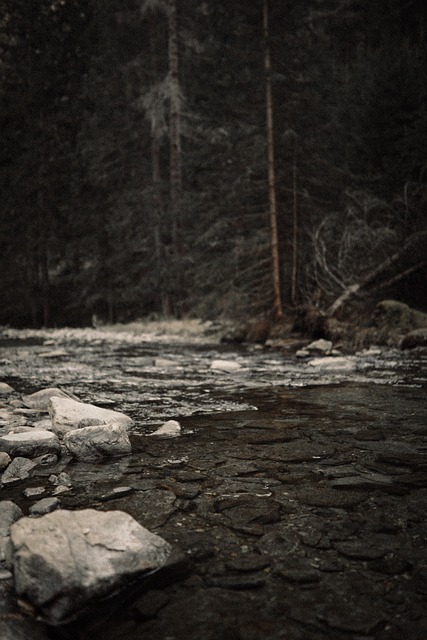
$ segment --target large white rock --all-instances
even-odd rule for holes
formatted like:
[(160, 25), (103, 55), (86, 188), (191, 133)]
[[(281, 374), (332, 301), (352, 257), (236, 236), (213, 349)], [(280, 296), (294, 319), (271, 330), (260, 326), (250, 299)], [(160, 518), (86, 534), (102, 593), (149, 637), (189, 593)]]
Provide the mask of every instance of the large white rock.
[(321, 371), (333, 371), (337, 370), (342, 371), (351, 371), (357, 368), (357, 362), (352, 356), (346, 357), (331, 357), (327, 356), (327, 357), (316, 358), (309, 361), (309, 365)]
[(316, 340), (309, 344), (306, 348), (308, 350), (313, 351), (330, 352), (332, 349), (333, 345), (332, 341), (326, 340), (322, 338), (317, 340)]
[(8, 384), (4, 382), (0, 382), (0, 395), (8, 395), (14, 392), (14, 389)]
[(241, 365), (237, 362), (230, 360), (221, 360), (217, 359), (212, 361), (211, 365), (211, 369), (220, 371), (229, 372), (239, 371), (241, 369)]
[(52, 422), (52, 429), (59, 437), (63, 437), (65, 433), (71, 430), (94, 425), (113, 423), (120, 424), (127, 428), (133, 424), (133, 420), (129, 417), (122, 413), (98, 407), (94, 405), (80, 402), (71, 399), (65, 398), (52, 397), (49, 401), (49, 412)]
[(28, 458), (33, 458), (47, 454), (60, 454), (61, 445), (58, 438), (54, 433), (44, 430), (39, 430), (33, 429), (28, 431), (16, 433), (10, 433), (4, 436), (0, 436), (0, 450), (9, 454), (13, 457), (20, 456)]
[(175, 420), (168, 420), (155, 431), (145, 435), (149, 436), (153, 436), (168, 437), (168, 438), (180, 436), (182, 431), (181, 426), (179, 422)]
[(130, 515), (119, 511), (102, 512), (90, 509), (76, 511), (58, 510), (38, 518), (23, 518), (11, 526), (9, 556), (15, 579), (15, 587), (19, 596), (26, 598), (37, 608), (48, 623), (55, 625), (70, 621), (78, 615), (82, 608), (120, 588), (130, 581), (146, 572), (165, 566), (172, 549), (167, 542), (138, 524)]
[(77, 401), (78, 399), (77, 397), (71, 394), (65, 392), (58, 388), (47, 388), (28, 395), (23, 396), (22, 400), (25, 406), (29, 408), (38, 410), (43, 411), (48, 411), (48, 406), (49, 400), (53, 397), (59, 397), (73, 399)]
[(79, 459), (90, 459), (98, 457), (110, 456), (115, 457), (127, 455), (131, 453), (131, 444), (127, 432), (126, 427), (120, 424), (111, 423), (104, 425), (98, 425), (86, 427), (69, 431), (65, 434), (63, 442), (70, 453), (75, 457)]

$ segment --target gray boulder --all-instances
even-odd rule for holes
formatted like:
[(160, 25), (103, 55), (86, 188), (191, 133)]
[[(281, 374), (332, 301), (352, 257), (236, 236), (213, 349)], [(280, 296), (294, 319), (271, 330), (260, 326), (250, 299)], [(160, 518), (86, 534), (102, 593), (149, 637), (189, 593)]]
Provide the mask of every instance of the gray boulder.
[(33, 429), (28, 431), (17, 433), (10, 433), (4, 436), (0, 436), (0, 449), (14, 457), (19, 456), (33, 458), (47, 454), (59, 454), (61, 447), (58, 437), (53, 433), (48, 431)]
[(0, 395), (8, 395), (14, 392), (14, 389), (8, 384), (4, 382), (0, 382)]
[(39, 516), (44, 515), (53, 511), (60, 508), (61, 504), (59, 499), (55, 497), (49, 497), (40, 500), (30, 506), (29, 511), (30, 515)]
[(52, 429), (59, 437), (63, 437), (68, 431), (84, 427), (102, 424), (114, 423), (123, 425), (127, 430), (133, 424), (133, 420), (129, 417), (122, 413), (98, 407), (94, 405), (78, 402), (72, 399), (64, 398), (52, 397), (49, 402), (49, 412), (52, 422)]
[(332, 341), (326, 340), (322, 338), (321, 338), (310, 343), (306, 348), (307, 350), (312, 351), (317, 351), (325, 353), (327, 353), (331, 351), (333, 347), (333, 345)]
[(110, 594), (145, 573), (166, 565), (172, 550), (169, 544), (137, 523), (130, 515), (119, 511), (102, 512), (90, 509), (76, 511), (58, 510), (38, 518), (22, 518), (11, 527), (9, 557), (14, 573), (17, 594), (29, 600), (49, 624), (56, 625), (71, 621), (77, 617), (83, 608)]
[(88, 459), (107, 456), (118, 457), (131, 454), (131, 444), (125, 426), (111, 422), (111, 424), (99, 425), (84, 427), (70, 431), (65, 434), (63, 442), (67, 449), (75, 458), (82, 459)]
[(9, 542), (9, 538), (10, 528), (13, 523), (20, 519), (23, 515), (22, 511), (16, 504), (8, 500), (0, 501), (0, 569), (5, 561), (6, 552)]
[(2, 475), (1, 478), (1, 483), (4, 485), (14, 483), (25, 479), (29, 477), (31, 470), (37, 466), (37, 464), (31, 460), (23, 457), (16, 457), (9, 465)]
[(10, 463), (11, 462), (11, 458), (10, 457), (6, 452), (1, 452), (0, 450), (0, 471), (1, 471), (5, 470)]
[(21, 509), (13, 502), (9, 500), (0, 501), (0, 537), (8, 536), (11, 525), (23, 516)]

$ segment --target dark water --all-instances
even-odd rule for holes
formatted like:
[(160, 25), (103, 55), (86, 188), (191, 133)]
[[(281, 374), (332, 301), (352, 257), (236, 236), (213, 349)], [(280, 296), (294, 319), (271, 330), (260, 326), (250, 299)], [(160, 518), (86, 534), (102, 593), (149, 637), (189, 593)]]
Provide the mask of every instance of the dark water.
[[(124, 411), (135, 419), (132, 456), (105, 464), (78, 463), (65, 459), (53, 468), (41, 469), (26, 486), (48, 485), (48, 475), (65, 471), (71, 478), (72, 490), (60, 497), (64, 508), (122, 509), (174, 545), (181, 560), (140, 585), (141, 593), (103, 609), (101, 617), (90, 617), (71, 629), (51, 630), (48, 637), (120, 639), (180, 640), (230, 638), (240, 640), (270, 639), (373, 638), (384, 640), (426, 637), (427, 627), (423, 603), (427, 590), (426, 514), (427, 450), (426, 362), (422, 355), (397, 353), (365, 354), (325, 367), (276, 352), (256, 349), (227, 350), (214, 345), (96, 343), (73, 339), (45, 347), (33, 345), (0, 349), (1, 377), (22, 393), (58, 385), (86, 401)], [(145, 437), (159, 424), (170, 417), (181, 421), (182, 437), (166, 440)], [(241, 370), (230, 374), (209, 368), (216, 358), (239, 362)], [(22, 494), (22, 486), (1, 491), (27, 511), (29, 502)], [(42, 354), (61, 347), (67, 353), (51, 359)], [(112, 491), (125, 486), (130, 493), (117, 498)]]

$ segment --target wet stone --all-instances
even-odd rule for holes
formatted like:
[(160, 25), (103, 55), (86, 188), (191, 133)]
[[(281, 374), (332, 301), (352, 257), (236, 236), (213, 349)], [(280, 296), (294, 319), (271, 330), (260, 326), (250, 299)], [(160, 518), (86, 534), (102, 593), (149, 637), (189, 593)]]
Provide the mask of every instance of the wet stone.
[(33, 469), (37, 466), (35, 462), (26, 458), (22, 457), (17, 457), (13, 459), (13, 460), (4, 472), (1, 478), (1, 483), (5, 485), (15, 483), (23, 480), (29, 477)]
[(399, 575), (411, 570), (412, 564), (406, 559), (392, 553), (381, 559), (372, 561), (369, 566), (369, 568), (384, 574), (389, 575)]
[(133, 487), (127, 486), (123, 486), (121, 487), (117, 487), (107, 494), (102, 495), (99, 499), (102, 502), (104, 502), (124, 497), (130, 494), (134, 491)]
[(427, 467), (427, 455), (423, 454), (415, 453), (403, 453), (394, 452), (390, 453), (380, 453), (376, 458), (378, 462), (387, 464), (391, 465), (407, 467)]
[(187, 486), (179, 483), (167, 482), (162, 484), (162, 486), (172, 492), (176, 496), (185, 500), (190, 500), (195, 499), (199, 495), (201, 491), (201, 487), (193, 484), (191, 486)]
[(262, 574), (239, 574), (235, 576), (231, 575), (226, 575), (218, 577), (210, 577), (206, 579), (206, 583), (210, 586), (225, 589), (242, 590), (254, 589), (262, 587), (266, 581), (266, 576), (263, 572)]
[(233, 525), (264, 525), (274, 523), (280, 521), (280, 505), (274, 500), (267, 498), (265, 499), (252, 496), (248, 497), (242, 496), (237, 498), (226, 498), (215, 501), (215, 507), (216, 511), (224, 514), (230, 519)]
[(264, 433), (252, 436), (247, 438), (246, 441), (248, 444), (255, 445), (260, 445), (282, 443), (291, 442), (289, 441), (295, 440), (296, 436), (290, 433), (277, 432), (275, 433)]
[(339, 491), (325, 487), (320, 488), (309, 488), (300, 490), (297, 495), (298, 500), (302, 503), (310, 506), (327, 507), (339, 508), (346, 509), (351, 508), (361, 503), (366, 499), (366, 495), (349, 491)]
[(182, 482), (200, 482), (208, 477), (204, 474), (199, 472), (185, 471), (178, 471), (174, 474), (177, 481)]
[(293, 569), (279, 569), (278, 574), (283, 578), (288, 581), (292, 583), (310, 583), (319, 582), (321, 578), (319, 572), (315, 570)]
[(241, 573), (262, 571), (271, 565), (270, 560), (264, 557), (257, 555), (250, 555), (242, 556), (233, 560), (226, 562), (226, 566), (229, 570)]
[(359, 431), (355, 434), (355, 438), (360, 441), (378, 441), (384, 439), (384, 434), (380, 431), (376, 429), (364, 429)]
[(337, 479), (331, 481), (331, 485), (336, 489), (344, 490), (367, 491), (390, 487), (393, 482), (391, 478), (382, 474), (365, 474), (359, 475), (349, 476)]
[(414, 488), (418, 488), (427, 487), (427, 471), (421, 471), (412, 473), (395, 478), (394, 482), (399, 486), (403, 487)]
[(30, 515), (36, 515), (38, 516), (47, 514), (60, 508), (61, 504), (59, 499), (55, 497), (46, 498), (39, 501), (30, 506), (29, 511)]
[(175, 505), (176, 497), (172, 492), (160, 489), (154, 489), (147, 491), (137, 491), (125, 497), (126, 512), (133, 516), (145, 527), (152, 530), (157, 528), (165, 524), (176, 509)]
[(245, 476), (259, 472), (259, 467), (252, 463), (232, 463), (215, 468), (214, 472), (217, 475), (227, 477), (234, 477)]
[(0, 451), (0, 472), (6, 469), (10, 463), (11, 462), (11, 458), (6, 452)]
[(24, 496), (28, 498), (32, 498), (37, 497), (43, 494), (46, 490), (44, 487), (40, 486), (38, 487), (34, 487), (26, 488), (23, 492)]
[(346, 564), (338, 557), (334, 553), (329, 555), (322, 554), (322, 558), (316, 561), (316, 568), (325, 573), (339, 573), (345, 570)]
[(365, 635), (372, 633), (384, 623), (387, 618), (385, 615), (378, 611), (376, 607), (372, 608), (372, 602), (360, 602), (360, 604), (356, 603), (348, 603), (326, 606), (322, 612), (318, 614), (318, 619), (324, 622), (333, 629), (348, 633), (357, 633)]
[(265, 457), (271, 460), (276, 460), (285, 463), (315, 462), (333, 455), (335, 451), (335, 447), (297, 440), (287, 444), (279, 445), (276, 444), (270, 451), (263, 452), (261, 457)]
[(383, 537), (377, 538), (373, 536), (365, 540), (358, 540), (339, 543), (335, 545), (336, 550), (342, 555), (347, 558), (361, 560), (376, 560), (384, 558), (387, 554), (392, 551), (396, 544), (393, 539), (391, 540)]

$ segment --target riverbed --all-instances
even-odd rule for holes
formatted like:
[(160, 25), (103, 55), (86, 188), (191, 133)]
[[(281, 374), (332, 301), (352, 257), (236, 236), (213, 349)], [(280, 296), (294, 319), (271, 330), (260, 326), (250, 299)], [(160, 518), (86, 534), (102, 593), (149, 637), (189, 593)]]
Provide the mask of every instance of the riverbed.
[[(136, 421), (131, 436), (133, 455), (104, 464), (78, 463), (68, 459), (37, 471), (28, 482), (0, 489), (0, 500), (13, 499), (26, 514), (32, 501), (23, 495), (23, 488), (44, 485), (47, 497), (54, 489), (48, 478), (67, 473), (72, 487), (60, 497), (63, 508), (121, 509), (172, 544), (176, 550), (176, 562), (146, 582), (141, 591), (98, 617), (91, 616), (68, 630), (37, 627), (38, 637), (116, 640), (184, 640), (333, 639), (424, 640), (427, 633), (425, 598), (427, 594), (427, 458), (426, 357), (422, 353), (372, 349), (356, 355), (314, 353), (300, 359), (291, 351), (255, 346), (226, 347), (208, 336), (99, 330), (61, 330), (38, 332), (4, 332), (0, 344), (0, 379), (15, 388), (15, 420), (29, 424), (35, 417), (19, 410), (21, 395), (54, 386), (76, 395), (80, 400), (124, 412)], [(183, 432), (179, 438), (163, 440), (146, 437), (167, 419), (179, 420)], [(22, 612), (9, 595), (2, 606), (12, 625), (26, 625)]]

